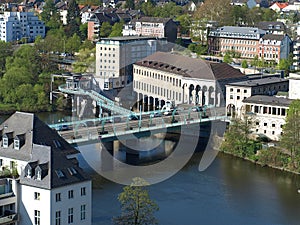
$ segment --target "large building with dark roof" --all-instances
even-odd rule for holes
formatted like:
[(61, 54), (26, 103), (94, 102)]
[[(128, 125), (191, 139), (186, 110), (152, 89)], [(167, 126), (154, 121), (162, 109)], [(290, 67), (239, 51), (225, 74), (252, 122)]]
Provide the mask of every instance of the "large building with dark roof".
[(20, 176), (17, 180), (17, 204), (14, 206), (15, 212), (18, 216), (18, 224), (39, 224), (43, 225), (66, 224), (82, 224), (87, 225), (91, 224), (91, 180), (87, 174), (80, 168), (75, 155), (80, 152), (71, 146), (55, 131), (50, 128), (33, 114), (28, 113), (16, 112), (0, 125), (1, 144), (0, 151), (0, 161), (2, 168), (6, 168), (9, 170), (17, 170)]
[(248, 78), (238, 70), (225, 63), (210, 62), (201, 59), (197, 59), (173, 53), (157, 52), (139, 61), (134, 64), (134, 90), (138, 95), (138, 100), (147, 99), (148, 104), (153, 104), (154, 108), (158, 108), (164, 105), (165, 101), (172, 101), (176, 104), (214, 105), (217, 106), (225, 105), (224, 97), (225, 95), (225, 84), (232, 82), (240, 81)]

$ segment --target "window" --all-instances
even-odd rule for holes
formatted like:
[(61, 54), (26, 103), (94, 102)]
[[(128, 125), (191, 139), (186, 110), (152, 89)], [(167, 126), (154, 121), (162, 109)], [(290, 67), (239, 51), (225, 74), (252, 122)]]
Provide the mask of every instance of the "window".
[(230, 99), (233, 99), (233, 95), (230, 95)]
[(247, 93), (247, 90), (244, 90), (244, 93)]
[(237, 100), (241, 99), (240, 98), (240, 96), (237, 96)]
[(83, 187), (81, 189), (81, 196), (85, 196), (86, 194), (86, 189), (87, 188)]
[(61, 193), (56, 193), (56, 202), (60, 202), (61, 200)]
[(61, 225), (61, 211), (56, 211), (55, 216), (55, 225)]
[(19, 140), (14, 140), (14, 148), (15, 150), (19, 150), (20, 146), (19, 144)]
[(40, 211), (38, 210), (34, 210), (34, 225), (40, 225)]
[(40, 193), (38, 192), (34, 192), (34, 200), (40, 200)]
[(86, 205), (81, 205), (81, 220), (85, 220), (86, 218)]
[(272, 127), (275, 127), (275, 124), (272, 124)]
[(73, 208), (69, 208), (68, 211), (68, 224), (72, 224), (73, 222)]
[(8, 138), (4, 138), (2, 139), (3, 145), (4, 148), (8, 148)]
[(264, 123), (264, 126), (267, 126), (267, 123)]
[(70, 199), (74, 197), (73, 190), (69, 190), (68, 193), (68, 198)]
[(240, 89), (237, 89), (237, 92), (240, 92)]

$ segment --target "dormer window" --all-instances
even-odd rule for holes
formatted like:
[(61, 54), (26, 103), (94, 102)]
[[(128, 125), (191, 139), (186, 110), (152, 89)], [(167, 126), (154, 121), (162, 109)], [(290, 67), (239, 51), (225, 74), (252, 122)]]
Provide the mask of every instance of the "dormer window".
[(20, 148), (20, 141), (15, 139), (14, 142), (14, 148), (15, 150), (19, 150)]
[(8, 148), (8, 138), (7, 137), (4, 137), (2, 138), (3, 148)]
[(32, 169), (31, 168), (27, 168), (27, 177), (30, 178), (32, 177)]
[(36, 178), (37, 180), (41, 180), (41, 171), (39, 170), (37, 170)]

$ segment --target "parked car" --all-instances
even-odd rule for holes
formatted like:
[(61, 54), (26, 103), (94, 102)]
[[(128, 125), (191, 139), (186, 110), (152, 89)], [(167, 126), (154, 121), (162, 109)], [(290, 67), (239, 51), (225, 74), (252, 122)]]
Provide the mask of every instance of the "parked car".
[(132, 114), (128, 116), (128, 119), (131, 120), (139, 120), (140, 118), (140, 117), (134, 114)]
[(159, 117), (160, 117), (163, 115), (159, 112), (154, 112), (150, 114), (150, 118)]

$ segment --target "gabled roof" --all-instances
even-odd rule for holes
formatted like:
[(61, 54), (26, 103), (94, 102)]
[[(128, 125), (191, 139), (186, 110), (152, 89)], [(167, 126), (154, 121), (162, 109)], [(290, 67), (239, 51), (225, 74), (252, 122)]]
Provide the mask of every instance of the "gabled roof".
[(276, 2), (270, 7), (276, 6), (281, 9), (282, 9), (288, 6), (290, 4), (285, 2), (286, 3), (282, 3)]
[(136, 22), (142, 22), (157, 23), (161, 23), (165, 24), (171, 20), (172, 20), (171, 18), (167, 18), (151, 17), (142, 17), (138, 19), (137, 18)]
[(176, 54), (160, 52), (157, 52), (135, 63), (137, 65), (153, 68), (159, 70), (165, 71), (183, 76), (184, 77), (203, 79), (212, 80), (220, 80), (232, 78), (240, 78), (246, 76), (238, 70), (225, 63), (220, 63), (210, 62), (200, 59), (196, 59)]
[[(0, 147), (0, 157), (10, 158), (12, 160), (20, 160), (28, 163), (26, 167), (29, 167), (34, 170), (39, 166), (44, 172), (47, 168), (47, 172), (43, 178), (44, 179), (38, 180), (25, 176), (25, 172), (23, 171), (20, 177), (20, 183), (26, 185), (35, 186), (41, 188), (50, 189), (75, 183), (89, 180), (89, 178), (78, 165), (78, 163), (76, 159), (69, 160), (70, 155), (79, 153), (80, 152), (71, 146), (54, 130), (50, 128), (33, 114), (29, 113), (17, 112), (0, 125), (0, 130), (3, 129), (5, 133), (13, 132), (14, 135), (25, 134), (25, 144), (18, 150), (13, 149), (13, 143), (7, 148)], [(72, 176), (67, 174), (63, 179), (59, 178), (54, 171), (58, 170), (67, 172), (69, 167), (74, 167), (78, 173)], [(33, 170), (31, 174), (35, 174)]]
[(257, 26), (258, 28), (264, 30), (272, 30), (281, 31), (285, 31), (285, 24), (283, 22), (273, 21), (262, 21), (257, 24)]
[(271, 40), (282, 41), (285, 37), (285, 35), (270, 34), (266, 34), (261, 38), (264, 40)]

